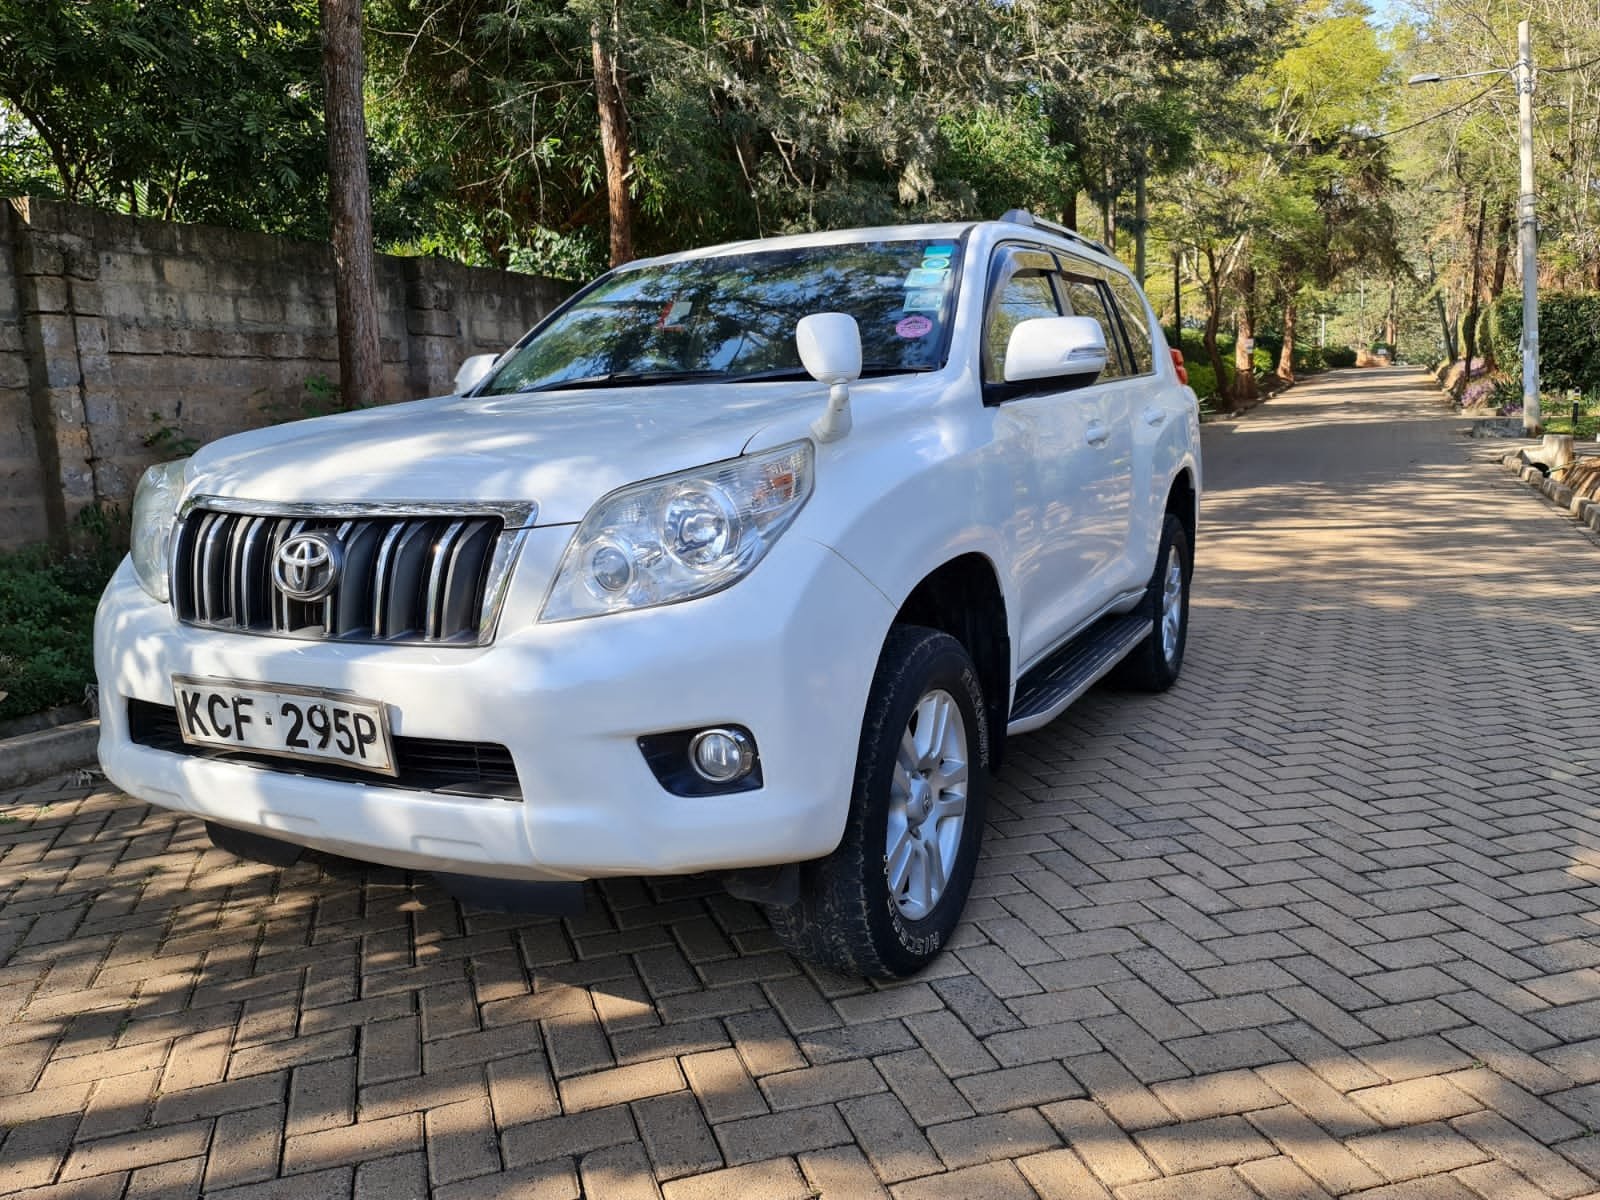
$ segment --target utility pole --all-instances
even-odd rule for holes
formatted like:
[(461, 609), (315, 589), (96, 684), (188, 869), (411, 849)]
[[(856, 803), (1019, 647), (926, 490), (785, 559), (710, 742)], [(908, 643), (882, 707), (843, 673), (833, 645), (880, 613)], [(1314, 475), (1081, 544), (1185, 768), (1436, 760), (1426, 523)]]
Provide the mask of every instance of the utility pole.
[(1535, 81), (1529, 20), (1522, 20), (1518, 27), (1519, 58), (1515, 70), (1515, 79), (1519, 102), (1519, 158), (1520, 162), (1519, 241), (1523, 294), (1522, 368), (1524, 433), (1530, 436), (1541, 435), (1538, 288), (1536, 255), (1537, 245), (1537, 219), (1533, 148), (1533, 96)]

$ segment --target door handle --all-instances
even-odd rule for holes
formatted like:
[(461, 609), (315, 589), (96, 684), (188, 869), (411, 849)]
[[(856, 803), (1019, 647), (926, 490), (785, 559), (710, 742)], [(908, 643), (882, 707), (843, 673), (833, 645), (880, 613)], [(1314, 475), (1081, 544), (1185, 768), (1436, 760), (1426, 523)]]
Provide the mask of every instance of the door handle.
[(1146, 425), (1157, 428), (1166, 422), (1168, 415), (1167, 410), (1154, 406), (1145, 409), (1143, 414)]
[(1100, 446), (1106, 444), (1109, 439), (1110, 433), (1105, 426), (1096, 422), (1090, 424), (1086, 430), (1086, 442), (1092, 446)]

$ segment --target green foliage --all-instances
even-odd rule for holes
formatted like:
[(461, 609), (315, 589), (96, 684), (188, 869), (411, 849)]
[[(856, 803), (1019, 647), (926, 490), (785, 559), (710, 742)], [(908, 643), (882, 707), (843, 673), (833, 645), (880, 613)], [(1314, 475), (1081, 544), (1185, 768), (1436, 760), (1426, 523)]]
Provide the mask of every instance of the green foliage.
[[(1539, 365), (1543, 390), (1588, 392), (1600, 388), (1600, 293), (1542, 293), (1539, 302)], [(1516, 375), (1521, 369), (1522, 298), (1520, 292), (1508, 291), (1484, 312), (1480, 325), (1480, 336), (1493, 353), (1496, 364), (1503, 371)]]
[(200, 440), (184, 433), (176, 423), (176, 418), (169, 420), (157, 412), (152, 411), (148, 414), (153, 426), (142, 439), (142, 445), (156, 450), (166, 459), (186, 457), (193, 454), (199, 448)]
[[(92, 627), (97, 601), (120, 555), (108, 536), (98, 541), (91, 535), (89, 548), (68, 556), (54, 556), (41, 546), (0, 554), (0, 690), (8, 694), (0, 702), (0, 719), (23, 716), (59, 705), (83, 702), (86, 687), (93, 682)], [(108, 532), (105, 514), (99, 514), (89, 522), (80, 522), (93, 535), (96, 529)]]
[(1213, 369), (1203, 363), (1187, 363), (1186, 367), (1190, 385), (1201, 399), (1215, 398), (1220, 394)]
[(141, 0), (0, 0), (0, 186), (0, 190), (41, 191), (71, 200), (182, 219), (315, 237), (326, 231), (325, 158), (320, 89), (320, 49), (315, 0)]
[(1322, 359), (1329, 368), (1349, 368), (1356, 366), (1357, 354), (1355, 349), (1344, 346), (1327, 346), (1322, 349)]

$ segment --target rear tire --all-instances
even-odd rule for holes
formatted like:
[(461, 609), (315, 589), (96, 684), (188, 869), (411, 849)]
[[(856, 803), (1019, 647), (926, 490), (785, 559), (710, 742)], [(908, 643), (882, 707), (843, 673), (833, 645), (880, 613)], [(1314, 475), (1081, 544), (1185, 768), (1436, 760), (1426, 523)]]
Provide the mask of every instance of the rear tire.
[(945, 945), (960, 918), (973, 877), (983, 831), (990, 742), (983, 693), (977, 670), (963, 646), (947, 633), (919, 626), (896, 626), (886, 639), (865, 711), (849, 815), (840, 845), (828, 857), (801, 865), (800, 894), (796, 903), (765, 906), (773, 927), (783, 944), (798, 956), (845, 973), (878, 978), (906, 977), (929, 963)]
[(1187, 638), (1190, 585), (1193, 568), (1192, 552), (1187, 535), (1179, 518), (1169, 512), (1165, 516), (1154, 570), (1137, 612), (1151, 621), (1151, 633), (1118, 666), (1110, 677), (1114, 684), (1131, 689), (1152, 692), (1166, 691), (1177, 679), (1181, 670)]

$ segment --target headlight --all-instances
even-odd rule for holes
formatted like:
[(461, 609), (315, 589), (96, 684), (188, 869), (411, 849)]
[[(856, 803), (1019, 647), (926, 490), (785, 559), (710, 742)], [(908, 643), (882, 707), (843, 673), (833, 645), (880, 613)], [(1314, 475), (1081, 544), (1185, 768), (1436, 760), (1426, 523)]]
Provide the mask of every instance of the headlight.
[(691, 599), (724, 589), (748, 573), (798, 514), (812, 491), (813, 447), (808, 440), (762, 454), (739, 458), (619, 489), (598, 501), (583, 520), (567, 549), (541, 615), (542, 621), (561, 621)]
[(175, 525), (188, 459), (151, 466), (141, 478), (133, 501), (130, 557), (140, 583), (154, 599), (164, 602), (170, 598), (168, 573), (171, 537)]

